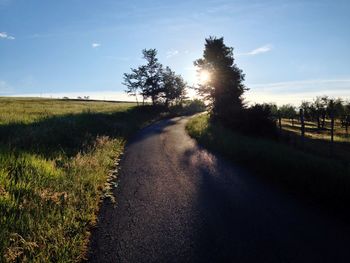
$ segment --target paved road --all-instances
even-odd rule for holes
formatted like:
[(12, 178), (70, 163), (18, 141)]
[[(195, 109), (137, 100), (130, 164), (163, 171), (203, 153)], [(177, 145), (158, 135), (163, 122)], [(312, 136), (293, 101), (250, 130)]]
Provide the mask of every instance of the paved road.
[(157, 123), (141, 131), (128, 146), (121, 164), (119, 187), (116, 191), (118, 207), (105, 202), (101, 208), (99, 225), (93, 233), (89, 258), (90, 262), (350, 262), (350, 227), (332, 218), (320, 215), (316, 210), (306, 206), (231, 164), (199, 147), (186, 133), (184, 129), (187, 118), (175, 118)]

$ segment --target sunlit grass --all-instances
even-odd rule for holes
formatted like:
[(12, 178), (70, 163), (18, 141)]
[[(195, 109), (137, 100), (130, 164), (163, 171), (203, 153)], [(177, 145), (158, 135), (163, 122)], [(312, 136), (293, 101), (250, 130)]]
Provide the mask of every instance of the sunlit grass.
[[(327, 120), (325, 124), (326, 124), (324, 129), (317, 130), (317, 123), (313, 122), (306, 122), (305, 125), (306, 130), (305, 132), (305, 136), (310, 138), (317, 139), (326, 140), (330, 141), (331, 137), (330, 130), (330, 121)], [(349, 142), (350, 144), (350, 126), (349, 129), (349, 133), (347, 133), (344, 127), (341, 127), (341, 123), (338, 121), (335, 122), (334, 131), (334, 141), (341, 142)], [(300, 134), (300, 124), (296, 119), (292, 124), (292, 121), (288, 119), (283, 119), (282, 122), (282, 128), (287, 131), (290, 131), (296, 134)]]
[(158, 116), (157, 111), (149, 108), (136, 108), (134, 104), (33, 99), (16, 99), (0, 98), (0, 105), (0, 231), (0, 262), (78, 262), (84, 256), (89, 236), (88, 229), (95, 223), (99, 200), (102, 195), (110, 196), (110, 186), (108, 182), (123, 150), (126, 138)]
[(7, 124), (16, 122), (29, 123), (54, 115), (62, 115), (74, 113), (74, 114), (86, 112), (96, 112), (111, 113), (117, 110), (122, 110), (136, 105), (133, 103), (124, 103), (102, 102), (89, 101), (69, 100), (64, 100), (29, 98), (16, 98), (0, 97), (0, 124)]

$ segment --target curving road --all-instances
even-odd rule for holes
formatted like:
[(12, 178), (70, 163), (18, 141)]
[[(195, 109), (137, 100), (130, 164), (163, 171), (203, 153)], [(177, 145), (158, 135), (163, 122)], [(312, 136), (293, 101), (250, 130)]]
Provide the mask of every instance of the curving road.
[(89, 262), (350, 262), (350, 227), (332, 218), (319, 214), (317, 210), (302, 204), (293, 198), (261, 181), (243, 170), (208, 152), (197, 145), (186, 133), (184, 128), (188, 117), (161, 121), (142, 130), (128, 145), (122, 162), (119, 177), (119, 186), (116, 190), (117, 208), (105, 201), (101, 208), (98, 227), (93, 231), (89, 258)]

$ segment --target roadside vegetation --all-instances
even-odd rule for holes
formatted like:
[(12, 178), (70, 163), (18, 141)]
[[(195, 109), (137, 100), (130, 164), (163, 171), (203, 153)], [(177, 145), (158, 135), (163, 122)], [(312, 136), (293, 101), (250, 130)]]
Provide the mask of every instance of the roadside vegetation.
[(201, 144), (213, 151), (223, 155), (229, 159), (253, 171), (258, 175), (283, 186), (286, 189), (294, 193), (307, 196), (315, 201), (328, 205), (344, 209), (350, 200), (350, 193), (348, 190), (350, 186), (349, 168), (348, 163), (341, 160), (333, 159), (326, 156), (297, 147), (293, 147), (280, 140), (263, 137), (255, 137), (243, 134), (226, 128), (218, 123), (211, 122), (210, 118), (206, 113), (195, 117), (190, 120), (186, 127), (189, 134)]
[(104, 195), (113, 198), (110, 194), (114, 175), (111, 171), (115, 169), (127, 138), (140, 128), (160, 117), (160, 109), (148, 106), (138, 107), (133, 103), (117, 103), (32, 99), (20, 99), (0, 98), (0, 262), (77, 262), (83, 258), (89, 237), (88, 230), (95, 223), (99, 200)]
[(136, 131), (158, 119), (181, 114), (189, 114), (203, 110), (204, 104), (200, 101), (183, 101), (183, 103), (167, 107), (163, 105), (150, 105), (138, 106), (134, 103), (120, 103), (77, 100), (68, 100), (9, 98), (0, 98), (0, 251), (0, 262), (79, 262), (84, 258), (89, 240), (89, 230), (96, 222), (96, 216), (101, 198), (110, 198), (114, 201), (112, 190), (116, 183), (116, 168), (126, 142)]
[(224, 45), (223, 38), (210, 37), (206, 39), (203, 57), (194, 62), (201, 72), (205, 71), (208, 76), (205, 82), (198, 84), (197, 91), (208, 104), (208, 114), (199, 115), (190, 120), (186, 127), (189, 134), (210, 150), (217, 152), (255, 172), (262, 177), (282, 186), (291, 192), (307, 196), (312, 200), (335, 207), (341, 208), (344, 213), (347, 205), (350, 200), (350, 169), (349, 165), (350, 157), (350, 148), (348, 132), (348, 127), (350, 123), (350, 104), (340, 99), (333, 99), (326, 96), (318, 97), (312, 102), (303, 102), (298, 109), (291, 105), (285, 105), (278, 107), (274, 104), (257, 104), (249, 106), (244, 102), (243, 95), (247, 89), (243, 83), (244, 79), (244, 74), (234, 62), (233, 49)]

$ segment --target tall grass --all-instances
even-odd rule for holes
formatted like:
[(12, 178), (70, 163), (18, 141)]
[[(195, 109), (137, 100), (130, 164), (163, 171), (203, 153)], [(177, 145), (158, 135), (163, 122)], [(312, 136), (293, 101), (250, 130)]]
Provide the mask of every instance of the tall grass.
[(190, 135), (212, 151), (218, 152), (253, 171), (257, 174), (284, 186), (289, 191), (306, 196), (324, 204), (346, 208), (350, 200), (350, 172), (348, 164), (341, 161), (326, 158), (299, 150), (280, 142), (269, 139), (251, 137), (228, 130), (218, 124), (210, 122), (208, 115), (201, 115), (195, 117), (188, 122), (186, 129)]
[(102, 195), (109, 195), (110, 179), (115, 175), (111, 172), (115, 167), (122, 152), (126, 139), (137, 130), (159, 116), (159, 110), (148, 107), (137, 107), (133, 104), (32, 99), (14, 99), (0, 98), (0, 245), (0, 262), (79, 262), (84, 256), (89, 235), (89, 227), (95, 223), (99, 200)]

